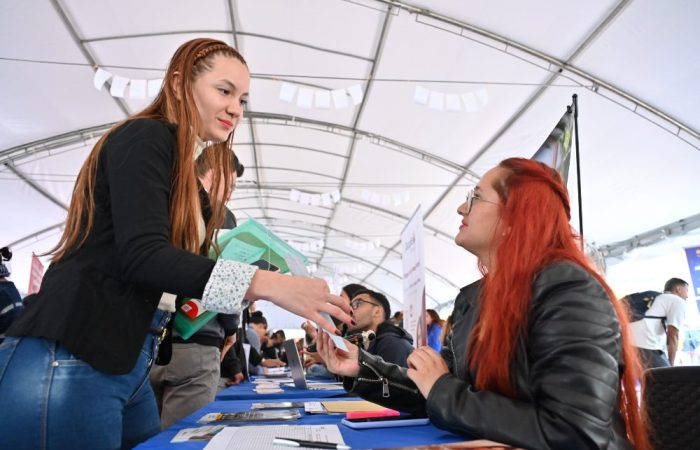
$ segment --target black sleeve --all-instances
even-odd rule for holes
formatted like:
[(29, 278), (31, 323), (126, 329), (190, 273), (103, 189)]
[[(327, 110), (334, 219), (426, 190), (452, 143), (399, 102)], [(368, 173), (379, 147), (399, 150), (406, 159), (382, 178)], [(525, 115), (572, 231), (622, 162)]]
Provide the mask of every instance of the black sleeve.
[(165, 124), (155, 120), (141, 119), (129, 122), (113, 133), (105, 144), (101, 155), (109, 186), (109, 196), (119, 265), (124, 279), (148, 288), (200, 299), (215, 263), (209, 259), (170, 245), (170, 192), (176, 155), (175, 137)]
[(250, 366), (259, 366), (261, 363), (263, 358), (261, 354), (252, 346), (250, 347), (249, 360)]
[(241, 362), (238, 358), (237, 354), (237, 350), (234, 344), (229, 350), (226, 354), (221, 364), (221, 377), (230, 378), (241, 371)]
[(224, 330), (225, 336), (227, 337), (236, 334), (237, 329), (239, 320), (239, 314), (228, 314), (220, 313), (216, 316), (218, 321)]

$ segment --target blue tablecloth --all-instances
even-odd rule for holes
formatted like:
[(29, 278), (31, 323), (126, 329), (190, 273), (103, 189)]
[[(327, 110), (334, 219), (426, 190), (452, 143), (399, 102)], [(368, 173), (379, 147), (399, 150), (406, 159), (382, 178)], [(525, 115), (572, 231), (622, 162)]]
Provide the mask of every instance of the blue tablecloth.
[(256, 385), (251, 382), (246, 382), (232, 386), (218, 393), (215, 400), (249, 400), (266, 401), (274, 399), (285, 400), (311, 397), (322, 398), (344, 397), (348, 394), (344, 389), (318, 390), (309, 390), (299, 389), (293, 386), (281, 386), (283, 392), (264, 394), (259, 394), (254, 391)]
[[(397, 447), (455, 442), (467, 440), (462, 436), (455, 435), (438, 429), (431, 425), (404, 427), (355, 430), (339, 424), (344, 415), (306, 414), (302, 412), (302, 418), (293, 421), (259, 422), (251, 422), (245, 425), (284, 424), (303, 425), (338, 424), (345, 442), (354, 449), (378, 448), (383, 447)], [(200, 450), (206, 446), (206, 442), (198, 442), (170, 443), (170, 441), (180, 429), (203, 426), (196, 421), (206, 414), (212, 412), (224, 412), (247, 411), (254, 401), (248, 400), (239, 401), (216, 401), (206, 406), (135, 448), (140, 450), (157, 449)], [(312, 397), (296, 399), (299, 401), (337, 401), (342, 399), (325, 399)], [(245, 449), (245, 443), (241, 443), (240, 449)]]

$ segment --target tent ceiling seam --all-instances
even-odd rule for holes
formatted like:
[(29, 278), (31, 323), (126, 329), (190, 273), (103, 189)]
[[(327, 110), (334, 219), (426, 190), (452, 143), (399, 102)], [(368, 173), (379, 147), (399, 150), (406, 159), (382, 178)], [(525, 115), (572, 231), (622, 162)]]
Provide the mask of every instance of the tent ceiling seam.
[[(233, 47), (242, 53), (241, 47), (239, 46), (238, 37), (239, 33), (236, 24), (236, 6), (234, 0), (229, 0), (225, 2), (229, 17), (230, 24), (230, 31)], [(255, 177), (258, 184), (262, 181), (259, 167), (261, 165), (258, 159), (258, 151), (255, 127), (252, 121), (248, 121), (251, 145), (252, 145), (253, 165), (255, 168)], [(263, 199), (259, 197), (258, 202), (264, 215), (266, 215), (265, 210), (266, 205)], [(251, 107), (250, 100), (248, 100), (243, 112), (244, 117), (247, 113), (249, 108)]]
[(4, 163), (4, 165), (27, 184), (43, 196), (61, 208), (67, 211), (68, 210), (68, 206), (47, 190), (21, 171), (11, 162)]
[[(100, 65), (85, 45), (83, 40), (80, 37), (66, 9), (61, 5), (60, 0), (50, 0), (57, 14), (63, 23), (78, 49), (93, 68), (93, 70)], [(112, 96), (109, 92), (109, 88), (104, 90), (113, 100), (124, 114), (128, 117), (131, 113), (129, 108), (125, 101), (120, 98)], [(108, 88), (111, 87), (111, 80), (104, 83)]]
[[(381, 28), (379, 32), (375, 49), (361, 102), (354, 117), (350, 131), (351, 135), (347, 154), (347, 158), (344, 164), (343, 172), (338, 190), (343, 193), (356, 146), (358, 134), (357, 129), (372, 87), (373, 81), (381, 54), (385, 43), (391, 17), (392, 6), (389, 6), (385, 12)], [(337, 204), (327, 221), (329, 225), (333, 222), (337, 209)], [(325, 247), (320, 254), (319, 261), (323, 259), (325, 252)], [(326, 232), (324, 239), (328, 236)], [(344, 197), (341, 197), (341, 203)]]

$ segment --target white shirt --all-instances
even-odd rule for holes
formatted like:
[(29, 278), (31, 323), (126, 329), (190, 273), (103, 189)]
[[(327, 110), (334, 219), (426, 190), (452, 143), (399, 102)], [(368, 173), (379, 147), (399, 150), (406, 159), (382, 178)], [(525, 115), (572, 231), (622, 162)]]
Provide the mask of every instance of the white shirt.
[[(653, 350), (665, 350), (667, 341), (666, 334), (661, 319), (645, 318), (631, 324), (632, 335), (635, 347)], [(685, 313), (685, 303), (682, 298), (674, 294), (669, 293), (665, 293), (657, 296), (652, 305), (646, 312), (646, 316), (653, 316), (666, 317), (666, 325), (674, 327), (680, 331)]]

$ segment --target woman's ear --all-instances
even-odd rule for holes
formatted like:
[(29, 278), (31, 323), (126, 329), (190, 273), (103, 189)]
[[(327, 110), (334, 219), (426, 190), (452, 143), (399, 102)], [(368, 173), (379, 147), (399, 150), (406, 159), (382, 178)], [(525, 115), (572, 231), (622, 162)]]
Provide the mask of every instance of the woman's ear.
[(175, 71), (170, 82), (171, 86), (170, 86), (174, 93), (177, 100), (180, 101), (181, 99), (181, 94), (179, 86), (180, 82), (181, 75), (179, 71)]

